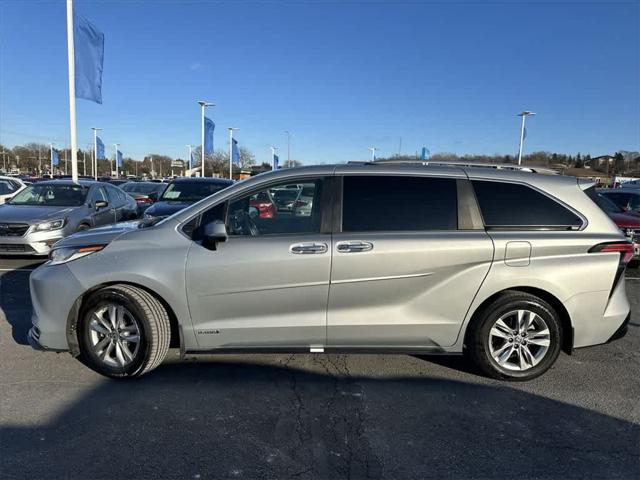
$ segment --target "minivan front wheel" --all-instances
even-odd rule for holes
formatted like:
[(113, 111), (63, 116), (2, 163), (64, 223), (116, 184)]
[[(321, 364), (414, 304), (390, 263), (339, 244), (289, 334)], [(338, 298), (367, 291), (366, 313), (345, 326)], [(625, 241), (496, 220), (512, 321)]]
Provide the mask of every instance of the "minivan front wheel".
[(499, 297), (482, 312), (472, 328), (468, 353), (482, 371), (493, 378), (518, 381), (530, 380), (542, 374), (550, 368), (558, 357), (561, 346), (561, 325), (556, 312), (550, 305), (539, 297), (522, 292), (507, 292)]
[(166, 310), (160, 302), (145, 290), (128, 285), (113, 285), (101, 289), (91, 295), (86, 301), (83, 307), (78, 329), (81, 354), (80, 359), (92, 369), (106, 376), (122, 378), (139, 376), (157, 367), (164, 359), (168, 351), (170, 340), (170, 323)]

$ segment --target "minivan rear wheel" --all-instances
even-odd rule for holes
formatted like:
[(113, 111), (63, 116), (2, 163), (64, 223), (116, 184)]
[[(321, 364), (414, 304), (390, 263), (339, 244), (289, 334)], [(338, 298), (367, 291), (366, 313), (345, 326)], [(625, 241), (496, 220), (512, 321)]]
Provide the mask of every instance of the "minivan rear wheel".
[(481, 312), (471, 328), (467, 350), (471, 358), (484, 373), (494, 378), (506, 380), (523, 381), (533, 379), (547, 371), (555, 362), (560, 352), (562, 341), (561, 323), (553, 307), (539, 297), (519, 291), (508, 291), (501, 295)]
[(140, 376), (156, 368), (166, 357), (170, 342), (170, 321), (166, 310), (160, 302), (145, 290), (133, 286), (119, 284), (103, 288), (92, 294), (84, 304), (79, 324), (78, 334), (81, 353), (80, 360), (94, 370), (106, 376), (118, 378)]

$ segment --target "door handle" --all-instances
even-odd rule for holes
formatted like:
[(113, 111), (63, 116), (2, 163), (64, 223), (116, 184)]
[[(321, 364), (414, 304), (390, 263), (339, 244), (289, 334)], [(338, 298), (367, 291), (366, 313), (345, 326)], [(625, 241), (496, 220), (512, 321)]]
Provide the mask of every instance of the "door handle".
[(343, 242), (338, 242), (336, 246), (338, 252), (345, 253), (365, 252), (373, 249), (373, 243), (366, 241), (345, 241)]
[(308, 243), (304, 243), (294, 244), (290, 246), (290, 252), (294, 254), (319, 254), (326, 253), (328, 249), (327, 244), (323, 243), (317, 243), (312, 242)]

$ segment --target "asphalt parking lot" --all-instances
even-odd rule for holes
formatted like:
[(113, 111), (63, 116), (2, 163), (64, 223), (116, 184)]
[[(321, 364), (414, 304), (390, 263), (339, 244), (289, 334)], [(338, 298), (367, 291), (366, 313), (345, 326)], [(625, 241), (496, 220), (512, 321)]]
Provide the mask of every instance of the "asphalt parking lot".
[(460, 357), (423, 357), (403, 355), (239, 355), (203, 356), (180, 362), (175, 351), (159, 369), (137, 381), (112, 381), (93, 373), (68, 355), (32, 351), (25, 338), (31, 321), (27, 279), (31, 260), (0, 260), (0, 469), (1, 479), (26, 478), (302, 478), (640, 478), (640, 269), (629, 269), (627, 286), (634, 309), (628, 336), (608, 345), (577, 351), (572, 357), (562, 354), (554, 368), (542, 377), (525, 384), (502, 383), (481, 377)]

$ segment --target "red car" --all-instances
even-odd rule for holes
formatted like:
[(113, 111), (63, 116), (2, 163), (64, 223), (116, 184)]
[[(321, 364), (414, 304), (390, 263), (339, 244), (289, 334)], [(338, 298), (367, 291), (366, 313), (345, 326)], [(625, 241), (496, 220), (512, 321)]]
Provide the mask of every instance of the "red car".
[(260, 192), (250, 200), (250, 206), (255, 207), (258, 211), (258, 217), (261, 219), (274, 219), (277, 215), (277, 210), (275, 204), (270, 197), (270, 195), (265, 192)]
[(629, 239), (633, 242), (635, 251), (634, 260), (640, 259), (640, 214), (630, 211), (626, 211), (601, 194), (596, 194), (593, 199), (604, 212), (610, 217)]

